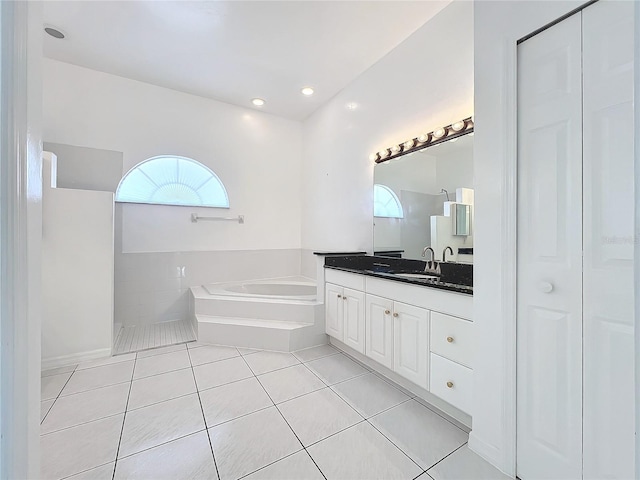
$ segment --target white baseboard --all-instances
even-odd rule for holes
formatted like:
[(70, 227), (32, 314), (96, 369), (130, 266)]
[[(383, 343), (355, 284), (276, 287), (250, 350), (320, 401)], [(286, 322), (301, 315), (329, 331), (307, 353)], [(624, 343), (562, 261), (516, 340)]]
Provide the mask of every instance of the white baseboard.
[(512, 478), (515, 478), (515, 472), (511, 472), (506, 469), (506, 465), (504, 465), (504, 456), (498, 448), (488, 443), (477, 437), (473, 430), (469, 435), (468, 446), (472, 451), (484, 459), (506, 475)]
[(112, 350), (111, 348), (100, 349), (74, 354), (55, 357), (51, 357), (46, 359), (42, 359), (41, 367), (42, 371), (59, 367), (76, 364), (83, 362), (97, 359), (111, 356)]

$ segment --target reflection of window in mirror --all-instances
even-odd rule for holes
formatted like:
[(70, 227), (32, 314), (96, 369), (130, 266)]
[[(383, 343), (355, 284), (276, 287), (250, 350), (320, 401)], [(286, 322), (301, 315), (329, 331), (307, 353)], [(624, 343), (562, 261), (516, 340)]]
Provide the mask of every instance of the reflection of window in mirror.
[(398, 197), (390, 188), (385, 185), (379, 184), (374, 184), (374, 217), (395, 218), (403, 218), (404, 216), (402, 206)]

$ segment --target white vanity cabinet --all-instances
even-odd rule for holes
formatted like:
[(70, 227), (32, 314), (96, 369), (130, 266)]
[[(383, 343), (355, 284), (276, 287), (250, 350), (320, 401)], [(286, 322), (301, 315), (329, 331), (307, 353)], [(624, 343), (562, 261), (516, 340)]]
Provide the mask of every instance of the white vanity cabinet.
[(365, 297), (363, 292), (333, 284), (327, 283), (325, 290), (326, 320), (326, 333), (331, 336), (343, 342), (350, 347), (361, 353), (365, 353), (365, 316), (364, 312), (365, 306)]
[(472, 309), (472, 296), (363, 275), (330, 269), (325, 272), (326, 286), (326, 333), (343, 343), (377, 363), (450, 404), (465, 413), (469, 413), (472, 393), (473, 324), (470, 320)]
[(374, 295), (366, 294), (365, 340), (365, 355), (401, 375), (416, 384), (424, 388), (428, 388), (429, 310)]

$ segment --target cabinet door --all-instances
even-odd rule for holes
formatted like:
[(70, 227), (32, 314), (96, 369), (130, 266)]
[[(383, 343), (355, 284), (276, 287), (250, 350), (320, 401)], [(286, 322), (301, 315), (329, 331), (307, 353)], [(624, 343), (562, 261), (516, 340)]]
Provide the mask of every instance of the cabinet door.
[(364, 312), (365, 306), (365, 296), (363, 292), (344, 288), (343, 292), (344, 332), (344, 343), (357, 351), (361, 353), (365, 353), (365, 316)]
[(394, 326), (394, 371), (423, 388), (428, 388), (429, 310), (397, 302), (394, 302), (393, 320)]
[(326, 328), (326, 333), (331, 336), (341, 341), (344, 341), (343, 328), (343, 288), (332, 284), (327, 283), (325, 291), (325, 306), (326, 310), (325, 314)]
[(372, 359), (393, 370), (393, 301), (383, 298), (371, 295), (366, 295), (365, 334), (365, 354)]

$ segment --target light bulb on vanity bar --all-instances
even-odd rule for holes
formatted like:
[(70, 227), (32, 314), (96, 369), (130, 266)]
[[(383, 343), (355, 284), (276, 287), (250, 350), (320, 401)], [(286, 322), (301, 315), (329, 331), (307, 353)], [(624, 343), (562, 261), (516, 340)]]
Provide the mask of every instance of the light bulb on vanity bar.
[(436, 130), (432, 134), (434, 138), (438, 139), (444, 137), (446, 134), (446, 129), (444, 128), (440, 128)]

